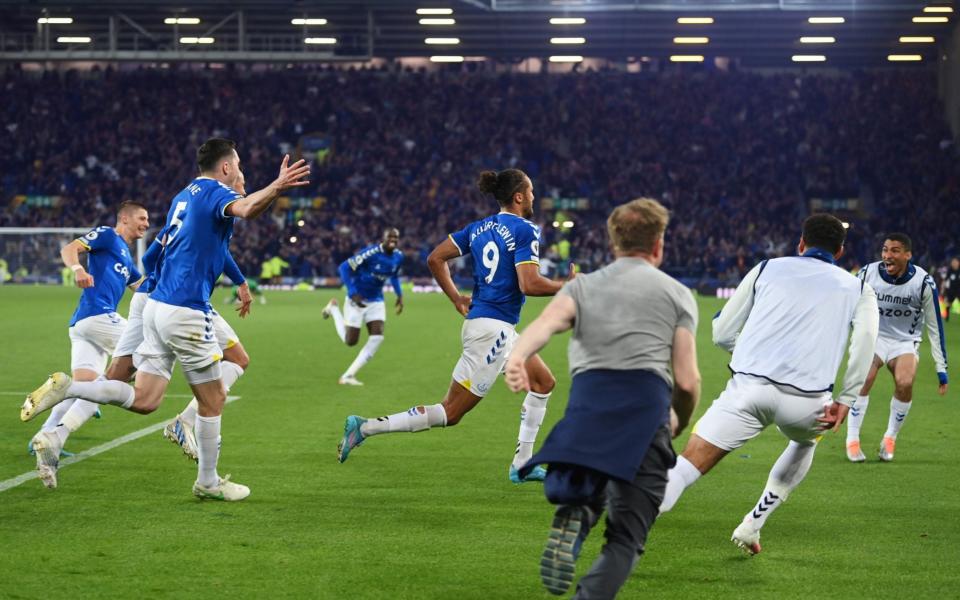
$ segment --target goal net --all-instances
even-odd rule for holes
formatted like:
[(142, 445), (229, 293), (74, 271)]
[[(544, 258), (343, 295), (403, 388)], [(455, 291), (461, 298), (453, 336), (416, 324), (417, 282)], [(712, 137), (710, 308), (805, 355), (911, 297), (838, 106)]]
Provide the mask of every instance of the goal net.
[[(73, 272), (64, 266), (60, 256), (60, 251), (63, 246), (89, 232), (92, 228), (52, 228), (48, 227), (6, 228), (0, 227), (0, 285), (17, 283), (24, 284), (72, 284)], [(141, 258), (145, 250), (144, 239), (140, 239), (133, 250), (138, 266), (142, 271)], [(81, 254), (81, 263), (86, 266), (86, 254)]]

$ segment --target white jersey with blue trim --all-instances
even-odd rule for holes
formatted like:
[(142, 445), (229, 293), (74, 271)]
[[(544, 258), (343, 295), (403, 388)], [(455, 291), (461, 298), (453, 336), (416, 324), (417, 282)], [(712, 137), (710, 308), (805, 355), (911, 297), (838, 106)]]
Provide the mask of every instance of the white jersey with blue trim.
[(887, 271), (884, 263), (879, 261), (866, 265), (857, 276), (874, 288), (877, 296), (880, 318), (879, 336), (892, 340), (921, 342), (924, 324), (931, 342), (932, 352), (938, 373), (947, 373), (945, 340), (939, 305), (939, 297), (933, 278), (923, 269), (909, 262), (905, 272), (898, 277), (891, 276)]

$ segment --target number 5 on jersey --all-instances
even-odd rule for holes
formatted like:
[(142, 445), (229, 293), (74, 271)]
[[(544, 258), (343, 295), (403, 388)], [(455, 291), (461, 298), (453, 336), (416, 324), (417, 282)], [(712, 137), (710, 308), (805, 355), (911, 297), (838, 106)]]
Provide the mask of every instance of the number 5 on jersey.
[(176, 204), (174, 212), (171, 218), (170, 229), (167, 235), (167, 241), (171, 240), (178, 234), (183, 223), (180, 217), (182, 213), (186, 210), (188, 203), (185, 201), (181, 201)]

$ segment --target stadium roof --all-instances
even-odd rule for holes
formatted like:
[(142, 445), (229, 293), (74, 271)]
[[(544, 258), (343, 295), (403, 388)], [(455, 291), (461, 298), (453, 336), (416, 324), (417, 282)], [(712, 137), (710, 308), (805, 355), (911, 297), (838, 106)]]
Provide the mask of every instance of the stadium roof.
[[(825, 65), (841, 67), (867, 67), (888, 64), (889, 55), (916, 55), (921, 63), (933, 62), (951, 34), (955, 17), (951, 3), (901, 0), (854, 0), (829, 2), (813, 0), (755, 1), (751, 0), (649, 1), (611, 0), (387, 0), (344, 2), (209, 0), (172, 2), (165, 0), (127, 0), (18, 2), (0, 0), (0, 61), (62, 60), (211, 61), (239, 60), (289, 62), (451, 55), (509, 60), (557, 55), (573, 55), (623, 60), (690, 55), (739, 59), (744, 66), (790, 66), (797, 55), (825, 57)], [(551, 24), (551, 18), (581, 18), (583, 23)], [(448, 9), (449, 14), (417, 14), (423, 8)], [(712, 23), (681, 24), (680, 18), (712, 19)], [(71, 23), (38, 23), (38, 19), (72, 19)], [(829, 18), (827, 23), (811, 23), (811, 18)], [(442, 19), (436, 25), (422, 19)]]

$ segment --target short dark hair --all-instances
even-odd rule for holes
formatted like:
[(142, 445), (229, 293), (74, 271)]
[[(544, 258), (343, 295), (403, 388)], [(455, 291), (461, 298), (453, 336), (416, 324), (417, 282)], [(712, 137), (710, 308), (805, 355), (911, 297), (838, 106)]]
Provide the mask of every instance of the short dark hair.
[(911, 238), (907, 235), (903, 233), (897, 232), (886, 234), (884, 239), (901, 243), (906, 251), (912, 252), (912, 242)]
[(477, 185), (481, 192), (493, 195), (501, 207), (508, 207), (512, 201), (513, 195), (523, 189), (527, 176), (521, 169), (506, 169), (498, 173), (494, 171), (484, 171), (480, 173)]
[(835, 254), (841, 250), (845, 241), (846, 231), (841, 220), (832, 215), (824, 213), (810, 216), (803, 222), (802, 238), (807, 246), (823, 249)]
[(201, 172), (207, 172), (213, 170), (222, 159), (227, 158), (230, 154), (236, 150), (236, 143), (232, 140), (221, 138), (210, 138), (197, 149), (197, 163)]
[(130, 200), (125, 201), (121, 202), (117, 209), (117, 216), (134, 211), (140, 209), (147, 210), (146, 206), (138, 202)]

